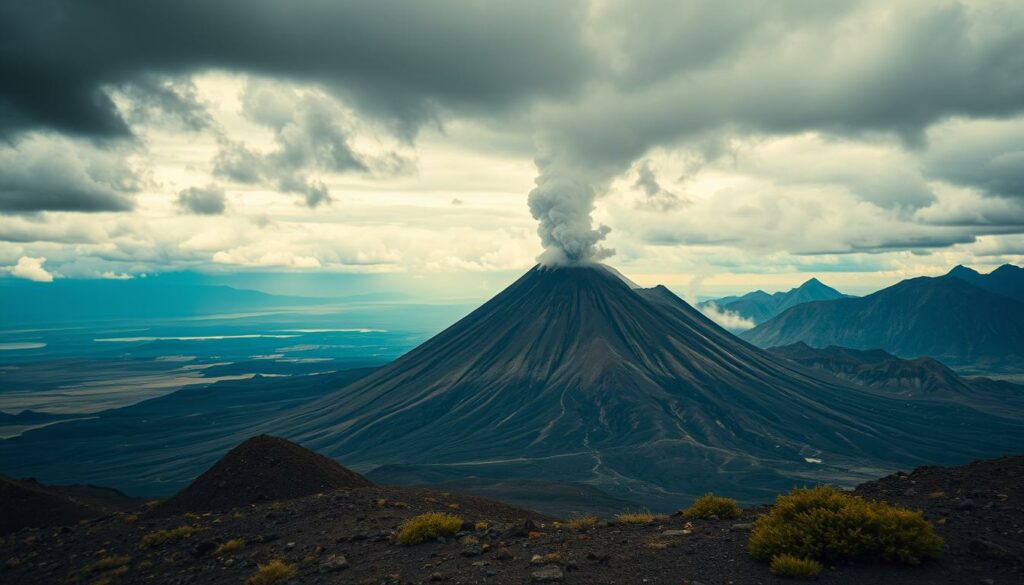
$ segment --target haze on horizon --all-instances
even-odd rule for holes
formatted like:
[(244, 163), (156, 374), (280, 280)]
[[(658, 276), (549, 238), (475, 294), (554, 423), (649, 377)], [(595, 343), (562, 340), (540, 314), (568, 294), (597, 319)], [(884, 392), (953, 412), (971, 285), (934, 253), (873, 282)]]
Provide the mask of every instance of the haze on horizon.
[(395, 272), (521, 272), (536, 262), (603, 258), (643, 285), (661, 282), (696, 293), (786, 289), (816, 275), (844, 291), (866, 292), (910, 276), (939, 274), (960, 263), (985, 271), (1024, 256), (1024, 10), (1014, 1), (706, 2), (389, 2), (357, 3), (296, 0), (285, 10), (270, 0), (203, 2), (13, 0), (0, 5), (0, 271), (6, 276), (45, 282), (57, 278), (118, 278), (185, 270), (220, 273), (256, 271)]

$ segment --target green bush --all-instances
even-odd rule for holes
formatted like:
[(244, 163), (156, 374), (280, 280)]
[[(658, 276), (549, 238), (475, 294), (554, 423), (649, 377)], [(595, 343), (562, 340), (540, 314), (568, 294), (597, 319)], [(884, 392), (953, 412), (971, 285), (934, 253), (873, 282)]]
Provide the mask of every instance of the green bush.
[(736, 500), (724, 497), (717, 496), (711, 493), (707, 493), (699, 498), (688, 508), (682, 511), (683, 516), (688, 519), (710, 519), (714, 517), (721, 519), (735, 519), (741, 517), (741, 510), (738, 506)]
[(786, 578), (799, 579), (815, 579), (822, 569), (822, 565), (816, 561), (811, 559), (804, 559), (785, 554), (773, 556), (770, 566), (770, 572), (775, 575)]
[(784, 554), (800, 558), (827, 561), (842, 559), (851, 560), (878, 560), (917, 564), (923, 559), (938, 557), (942, 542), (933, 532), (932, 525), (925, 520), (921, 512), (893, 506), (883, 502), (870, 502), (828, 486), (821, 486), (809, 489), (798, 488), (785, 495), (780, 495), (769, 513), (756, 520), (748, 545), (748, 551), (754, 557), (765, 560)]
[(426, 513), (411, 518), (402, 524), (395, 538), (396, 543), (403, 545), (415, 545), (433, 540), (440, 536), (450, 537), (459, 531), (463, 522), (462, 518), (455, 515), (443, 513)]

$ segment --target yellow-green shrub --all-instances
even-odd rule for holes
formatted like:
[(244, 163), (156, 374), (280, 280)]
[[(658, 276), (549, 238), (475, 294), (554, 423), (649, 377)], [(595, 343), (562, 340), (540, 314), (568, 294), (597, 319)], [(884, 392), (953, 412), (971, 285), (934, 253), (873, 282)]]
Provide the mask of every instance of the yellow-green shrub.
[(624, 524), (646, 524), (666, 519), (665, 515), (657, 515), (652, 513), (647, 510), (641, 510), (637, 511), (629, 511), (618, 514), (615, 518), (617, 522)]
[(443, 513), (427, 513), (410, 518), (401, 525), (395, 539), (398, 544), (405, 545), (415, 545), (433, 540), (441, 536), (450, 537), (459, 531), (463, 522), (462, 518), (455, 515)]
[(218, 545), (214, 552), (215, 556), (223, 555), (232, 552), (242, 549), (245, 545), (245, 541), (242, 539), (232, 539)]
[(281, 559), (274, 559), (266, 564), (259, 564), (256, 572), (247, 581), (247, 585), (274, 585), (291, 579), (295, 577), (297, 573), (297, 568), (293, 565), (286, 564)]
[(737, 504), (736, 500), (724, 497), (717, 496), (711, 493), (707, 493), (699, 498), (688, 508), (683, 511), (683, 516), (688, 519), (708, 519), (715, 517), (722, 519), (734, 519), (739, 518), (741, 514), (741, 510)]
[(809, 489), (799, 488), (778, 497), (771, 511), (756, 520), (748, 545), (751, 556), (766, 560), (785, 553), (800, 558), (828, 561), (839, 559), (892, 561), (915, 564), (926, 558), (937, 557), (942, 544), (921, 512), (893, 506), (883, 502), (870, 502), (827, 485)]
[(816, 561), (811, 559), (805, 559), (786, 554), (775, 555), (771, 560), (770, 571), (774, 575), (786, 578), (801, 579), (815, 579), (822, 569), (822, 565)]
[(568, 527), (573, 530), (584, 531), (594, 527), (598, 524), (599, 521), (597, 517), (592, 515), (583, 515), (579, 516), (576, 516), (570, 519), (568, 523)]
[(189, 537), (201, 529), (188, 525), (184, 525), (171, 530), (160, 530), (144, 535), (140, 543), (140, 548), (147, 548), (158, 545), (183, 539)]

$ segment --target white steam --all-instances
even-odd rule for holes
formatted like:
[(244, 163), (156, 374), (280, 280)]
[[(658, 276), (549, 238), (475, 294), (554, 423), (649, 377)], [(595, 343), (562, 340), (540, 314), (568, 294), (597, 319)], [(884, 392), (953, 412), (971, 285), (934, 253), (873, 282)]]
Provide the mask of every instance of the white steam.
[(752, 329), (756, 325), (752, 319), (741, 316), (738, 312), (720, 309), (715, 303), (711, 302), (699, 306), (699, 310), (706, 316), (725, 329), (733, 331)]
[(539, 173), (535, 181), (537, 186), (529, 193), (529, 206), (532, 214), (540, 223), (538, 230), (545, 250), (538, 259), (541, 264), (546, 266), (579, 264), (598, 261), (614, 254), (614, 250), (600, 246), (599, 242), (605, 238), (610, 228), (604, 225), (594, 227), (591, 216), (596, 195), (595, 187), (585, 174), (566, 167), (549, 158), (538, 158), (536, 162)]

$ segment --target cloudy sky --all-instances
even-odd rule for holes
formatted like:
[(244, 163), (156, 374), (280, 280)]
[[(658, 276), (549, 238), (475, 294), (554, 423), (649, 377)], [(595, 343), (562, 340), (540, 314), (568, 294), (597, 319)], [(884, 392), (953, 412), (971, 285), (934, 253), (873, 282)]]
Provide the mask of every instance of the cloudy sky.
[(256, 0), (8, 0), (0, 4), (0, 267), (5, 276), (44, 281), (56, 278), (122, 278), (173, 271), (489, 272), (525, 270), (535, 262), (603, 258), (643, 284), (661, 282), (703, 294), (787, 288), (814, 274), (845, 291), (864, 292), (912, 275), (937, 274), (960, 262), (986, 270), (1024, 255), (1024, 8), (1019, 1), (649, 1), (535, 2)]

